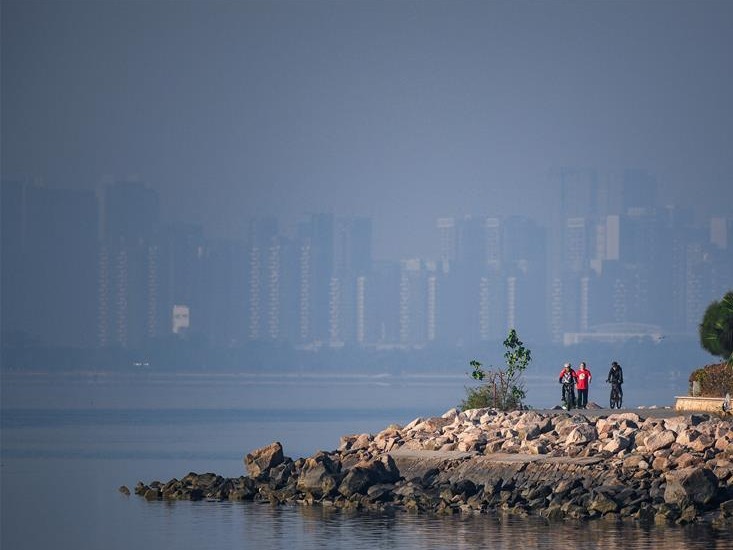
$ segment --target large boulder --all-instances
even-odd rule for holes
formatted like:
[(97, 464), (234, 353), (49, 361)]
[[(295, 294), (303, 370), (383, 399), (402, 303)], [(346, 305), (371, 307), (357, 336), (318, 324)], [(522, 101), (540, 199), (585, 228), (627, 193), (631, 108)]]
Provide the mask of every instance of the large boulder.
[(666, 488), (664, 494), (664, 501), (682, 507), (690, 503), (706, 505), (716, 497), (718, 489), (718, 479), (710, 469), (694, 467), (671, 471), (666, 473)]
[(331, 459), (326, 453), (320, 452), (313, 456), (306, 459), (303, 466), (297, 482), (297, 490), (307, 494), (317, 499), (325, 497), (329, 495), (337, 488), (340, 481), (339, 468), (339, 464)]
[(677, 437), (676, 433), (671, 430), (662, 430), (664, 431), (651, 433), (644, 440), (644, 444), (648, 452), (652, 453), (655, 451), (669, 447), (674, 443)]
[(551, 419), (533, 412), (528, 412), (521, 417), (513, 427), (518, 431), (520, 439), (527, 440), (532, 440), (537, 438), (542, 434), (549, 432), (553, 429)]
[(590, 502), (587, 508), (591, 511), (595, 511), (604, 514), (611, 512), (616, 512), (619, 510), (619, 506), (612, 496), (603, 491), (592, 491)]
[(346, 473), (338, 488), (339, 493), (347, 497), (356, 494), (367, 494), (369, 488), (374, 485), (392, 483), (396, 482), (400, 476), (396, 464), (391, 456), (386, 455), (379, 459), (376, 459), (363, 461), (357, 464)]
[(344, 435), (340, 439), (339, 451), (358, 450), (364, 450), (368, 449), (373, 437), (369, 434), (363, 433), (365, 434)]
[(284, 457), (282, 445), (278, 442), (274, 442), (269, 445), (253, 451), (244, 457), (244, 461), (246, 469), (250, 477), (257, 478), (268, 472), (272, 468), (280, 464), (284, 461)]
[(578, 424), (567, 436), (565, 440), (565, 445), (572, 445), (585, 444), (597, 440), (597, 432), (595, 426), (590, 424)]
[(623, 451), (629, 448), (631, 444), (630, 439), (619, 434), (614, 434), (614, 436), (603, 446), (603, 450), (613, 454)]

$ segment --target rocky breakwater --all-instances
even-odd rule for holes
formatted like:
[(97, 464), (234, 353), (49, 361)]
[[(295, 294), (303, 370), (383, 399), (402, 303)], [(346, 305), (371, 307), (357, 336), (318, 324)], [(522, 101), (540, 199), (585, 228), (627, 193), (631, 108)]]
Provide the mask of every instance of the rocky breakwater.
[(244, 460), (248, 475), (235, 478), (191, 473), (181, 479), (137, 485), (134, 492), (148, 499), (174, 499), (253, 500), (281, 504), (292, 503), (330, 505), (342, 508), (384, 511), (407, 510), (434, 513), (469, 513), (500, 511), (523, 515), (536, 514), (551, 519), (629, 518), (645, 522), (733, 522), (733, 421), (707, 415), (656, 418), (628, 412), (601, 416), (538, 413), (530, 411), (498, 412), (487, 408), (461, 412), (454, 409), (439, 417), (418, 418), (404, 426), (393, 425), (376, 434), (342, 436), (339, 449), (295, 460), (286, 457), (279, 442), (247, 454)]

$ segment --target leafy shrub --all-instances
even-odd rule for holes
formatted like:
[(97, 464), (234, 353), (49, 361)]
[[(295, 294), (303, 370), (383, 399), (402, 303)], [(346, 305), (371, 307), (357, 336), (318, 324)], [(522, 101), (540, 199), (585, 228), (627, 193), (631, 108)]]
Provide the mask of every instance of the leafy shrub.
[(723, 397), (727, 394), (733, 395), (733, 367), (725, 363), (718, 363), (705, 366), (692, 372), (689, 378), (690, 386), (690, 395), (692, 395), (692, 384), (696, 381), (700, 383), (700, 397)]
[(522, 378), (522, 373), (527, 367), (531, 360), (531, 351), (524, 347), (515, 330), (511, 329), (508, 336), (503, 343), (506, 350), (504, 354), (506, 368), (484, 371), (480, 362), (473, 360), (469, 363), (473, 370), (470, 375), (475, 380), (484, 382), (480, 387), (466, 388), (467, 398), (459, 405), (462, 410), (481, 408), (494, 408), (502, 410), (511, 410), (524, 408), (522, 403), (526, 395)]

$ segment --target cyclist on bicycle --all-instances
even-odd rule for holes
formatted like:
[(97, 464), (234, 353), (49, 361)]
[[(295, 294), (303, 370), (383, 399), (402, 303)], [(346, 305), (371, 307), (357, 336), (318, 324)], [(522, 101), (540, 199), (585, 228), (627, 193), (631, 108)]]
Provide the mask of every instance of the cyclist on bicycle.
[(619, 395), (622, 399), (623, 393), (622, 387), (623, 381), (623, 372), (619, 364), (615, 361), (613, 361), (610, 368), (606, 382), (617, 386)]
[[(574, 386), (578, 379), (577, 374), (572, 368), (571, 363), (565, 363), (563, 368), (559, 376), (559, 383), (562, 384), (561, 397), (562, 402), (564, 402), (563, 409), (569, 409), (574, 406), (575, 400)], [(566, 399), (566, 392), (567, 390), (570, 397), (569, 403)]]

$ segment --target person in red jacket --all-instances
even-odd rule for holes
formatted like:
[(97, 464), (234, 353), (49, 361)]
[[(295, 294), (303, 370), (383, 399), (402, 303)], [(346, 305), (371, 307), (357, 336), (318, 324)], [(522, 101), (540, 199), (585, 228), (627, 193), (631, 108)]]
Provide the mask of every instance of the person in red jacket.
[(592, 376), (590, 372), (587, 368), (585, 362), (580, 362), (579, 369), (577, 372), (577, 392), (578, 408), (585, 409), (588, 401), (588, 391)]
[[(575, 406), (575, 385), (577, 381), (577, 373), (572, 368), (571, 363), (565, 363), (558, 380), (562, 385), (561, 395), (561, 399), (564, 403), (563, 408), (569, 410)], [(565, 398), (565, 387), (569, 387), (570, 402), (567, 402)]]

